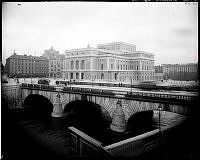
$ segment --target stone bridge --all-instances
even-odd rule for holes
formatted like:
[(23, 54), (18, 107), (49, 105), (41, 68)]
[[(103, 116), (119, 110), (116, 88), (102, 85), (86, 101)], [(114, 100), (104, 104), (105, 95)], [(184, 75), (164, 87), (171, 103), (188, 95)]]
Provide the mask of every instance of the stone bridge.
[[(150, 92), (148, 94), (144, 94), (141, 92), (137, 95), (132, 94), (123, 92), (115, 91), (85, 88), (69, 87), (64, 87), (60, 86), (60, 87), (40, 85), (34, 84), (23, 84), (20, 86), (21, 92), (21, 101), (22, 105), (26, 98), (32, 95), (40, 95), (45, 97), (49, 99), (54, 106), (52, 116), (55, 117), (59, 117), (63, 116), (63, 112), (66, 106), (71, 102), (81, 100), (86, 100), (92, 102), (101, 106), (101, 111), (107, 111), (111, 118), (115, 110), (117, 102), (120, 101), (122, 105), (122, 109), (125, 115), (126, 122), (130, 116), (138, 112), (150, 110), (158, 110), (158, 108), (163, 108), (161, 109), (183, 114), (186, 114), (190, 112), (190, 107), (187, 106), (194, 100), (195, 96), (186, 96), (176, 95), (174, 102), (173, 97), (169, 97), (169, 95), (163, 94), (158, 97), (154, 94)], [(154, 96), (152, 99), (152, 95)]]

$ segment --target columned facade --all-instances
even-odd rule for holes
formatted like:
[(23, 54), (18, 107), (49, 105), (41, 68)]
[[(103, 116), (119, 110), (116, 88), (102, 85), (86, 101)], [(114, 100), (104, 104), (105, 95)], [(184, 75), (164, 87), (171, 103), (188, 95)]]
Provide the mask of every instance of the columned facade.
[(154, 80), (154, 54), (142, 51), (136, 51), (136, 46), (134, 45), (123, 42), (112, 42), (114, 43), (104, 44), (98, 45), (97, 48), (91, 48), (91, 47), (79, 49), (67, 50), (65, 52), (65, 56), (63, 64), (62, 77), (69, 80), (82, 80), (95, 81), (118, 82), (124, 82), (126, 83), (144, 81), (150, 81)]

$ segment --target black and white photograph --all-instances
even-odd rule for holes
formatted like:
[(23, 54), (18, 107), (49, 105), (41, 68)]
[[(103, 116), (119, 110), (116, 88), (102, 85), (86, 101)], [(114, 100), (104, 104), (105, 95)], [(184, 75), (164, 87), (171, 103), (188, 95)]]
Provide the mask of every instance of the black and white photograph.
[(200, 140), (199, 121), (200, 123), (198, 64), (198, 2), (133, 2), (114, 2), (64, 1), (60, 2), (50, 1), (43, 1), (39, 2), (2, 2), (2, 43), (1, 66), (1, 159), (83, 159), (87, 158), (95, 160), (100, 159), (104, 160), (113, 159), (156, 160), (195, 160), (200, 159), (200, 152), (199, 148)]

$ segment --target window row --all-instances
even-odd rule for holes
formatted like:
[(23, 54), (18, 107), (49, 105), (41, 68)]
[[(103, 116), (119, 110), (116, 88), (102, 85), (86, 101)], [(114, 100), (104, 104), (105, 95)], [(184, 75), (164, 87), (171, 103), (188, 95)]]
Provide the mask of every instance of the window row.
[[(72, 61), (70, 63), (70, 67), (72, 71), (74, 68), (78, 70), (80, 68), (81, 69), (85, 69), (85, 61), (83, 60), (79, 61), (79, 60), (74, 61), (76, 62)], [(80, 67), (79, 65), (80, 62)]]

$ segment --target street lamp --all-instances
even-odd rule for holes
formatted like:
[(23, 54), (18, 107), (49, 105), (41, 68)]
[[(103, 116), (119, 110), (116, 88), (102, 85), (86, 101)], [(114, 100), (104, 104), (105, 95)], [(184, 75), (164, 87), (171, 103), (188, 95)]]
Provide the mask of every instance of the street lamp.
[[(33, 66), (35, 66), (35, 60), (33, 61)], [(32, 84), (32, 76), (34, 76), (31, 74), (31, 84)], [(34, 69), (32, 73), (34, 73)], [(34, 67), (33, 67), (34, 68)], [(36, 67), (35, 68), (36, 68)]]
[(132, 92), (132, 77), (130, 75), (131, 87), (131, 94)]
[(94, 82), (96, 78), (96, 77), (95, 75), (92, 79), (92, 86), (94, 86)]
[(19, 83), (19, 77), (18, 79), (19, 75), (19, 71), (18, 70), (17, 74), (16, 78), (17, 77), (16, 81), (17, 79), (17, 83)]
[(162, 108), (161, 103), (158, 107), (159, 115), (159, 131), (161, 134), (161, 114)]
[(32, 83), (32, 73), (31, 75), (31, 85)]

